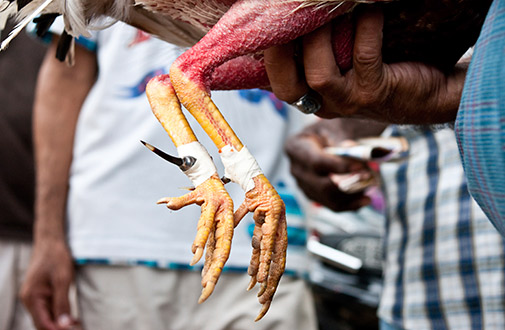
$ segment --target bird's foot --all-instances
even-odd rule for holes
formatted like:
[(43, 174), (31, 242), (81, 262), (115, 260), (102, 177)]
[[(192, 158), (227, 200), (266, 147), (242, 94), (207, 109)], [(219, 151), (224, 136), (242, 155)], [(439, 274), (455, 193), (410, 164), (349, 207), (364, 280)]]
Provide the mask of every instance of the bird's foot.
[(158, 201), (158, 204), (165, 204), (169, 209), (176, 210), (191, 204), (196, 204), (201, 205), (202, 211), (198, 224), (196, 237), (192, 246), (192, 251), (194, 256), (190, 264), (194, 265), (200, 260), (206, 247), (205, 261), (202, 276), (202, 293), (199, 299), (199, 303), (205, 301), (212, 293), (221, 273), (225, 263), (229, 257), (234, 227), (233, 202), (225, 188), (220, 178), (215, 174), (199, 185), (191, 192), (179, 197), (167, 198), (163, 198)]
[(286, 260), (287, 240), (287, 228), (284, 203), (274, 188), (263, 174), (253, 177), (255, 187), (247, 192), (245, 200), (235, 213), (235, 225), (249, 212), (254, 212), (255, 226), (252, 239), (252, 244), (253, 250), (248, 273), (251, 277), (251, 281), (248, 288), (249, 291), (258, 283), (260, 283), (260, 289), (258, 293), (258, 297), (259, 301), (263, 306), (259, 314), (256, 319), (257, 322), (265, 315), (269, 308), (281, 277), (284, 272)]

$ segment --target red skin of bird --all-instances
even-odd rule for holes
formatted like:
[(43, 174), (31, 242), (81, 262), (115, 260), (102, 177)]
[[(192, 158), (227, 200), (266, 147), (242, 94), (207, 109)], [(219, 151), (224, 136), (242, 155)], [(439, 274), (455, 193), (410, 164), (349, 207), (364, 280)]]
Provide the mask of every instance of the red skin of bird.
[[(262, 51), (270, 47), (286, 43), (304, 35), (331, 21), (335, 18), (348, 12), (353, 8), (354, 3), (347, 2), (336, 8), (329, 6), (299, 8), (299, 2), (287, 2), (276, 0), (258, 1), (240, 0), (238, 1), (221, 1), (228, 4), (233, 3), (231, 7), (198, 43), (178, 58), (174, 64), (192, 81), (205, 91), (256, 88), (267, 88), (269, 84), (262, 58)], [(334, 50), (337, 63), (343, 72), (350, 68), (351, 64), (353, 25), (349, 19), (334, 20)]]

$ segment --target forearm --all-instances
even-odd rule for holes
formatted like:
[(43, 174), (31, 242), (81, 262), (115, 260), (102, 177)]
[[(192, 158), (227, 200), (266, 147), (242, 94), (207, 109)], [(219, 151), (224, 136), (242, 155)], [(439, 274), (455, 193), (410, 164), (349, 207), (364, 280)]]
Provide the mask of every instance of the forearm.
[(63, 239), (65, 232), (65, 211), (68, 188), (69, 173), (72, 157), (73, 139), (78, 116), (81, 106), (95, 79), (96, 71), (96, 64), (94, 55), (80, 48), (76, 48), (76, 65), (71, 68), (59, 62), (54, 58), (55, 50), (54, 42), (48, 51), (39, 73), (34, 105), (34, 114), (33, 121), (36, 170), (35, 240), (46, 238)]

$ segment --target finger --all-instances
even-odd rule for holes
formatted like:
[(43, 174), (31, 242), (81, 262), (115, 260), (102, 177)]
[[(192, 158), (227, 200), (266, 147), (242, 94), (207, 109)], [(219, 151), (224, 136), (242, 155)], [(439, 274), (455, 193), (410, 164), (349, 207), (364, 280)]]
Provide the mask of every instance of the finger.
[(309, 177), (297, 178), (297, 183), (304, 193), (308, 198), (337, 212), (357, 209), (364, 205), (365, 202), (355, 202), (363, 198), (363, 193), (346, 194), (339, 189), (331, 180), (328, 176), (323, 177), (317, 176)]
[(340, 81), (342, 81), (340, 71), (336, 62), (332, 44), (332, 40), (331, 25), (328, 24), (304, 36), (303, 41), (303, 58), (305, 78), (309, 87), (317, 92), (322, 94), (326, 93), (329, 87)]
[(62, 279), (56, 280), (53, 284), (54, 291), (53, 298), (53, 304), (54, 316), (57, 321), (58, 325), (63, 329), (69, 328), (73, 324), (73, 320), (70, 316), (70, 305), (68, 296), (70, 283), (70, 279)]
[(287, 44), (272, 47), (264, 51), (264, 62), (265, 66), (272, 90), (278, 98), (289, 103), (293, 103), (309, 91), (308, 87), (303, 76), (303, 72), (300, 72), (295, 58), (296, 54), (296, 49), (295, 41)]
[(38, 297), (33, 299), (32, 303), (27, 307), (31, 315), (37, 329), (54, 330), (59, 330), (52, 316), (49, 303), (46, 299), (42, 297)]
[(328, 199), (335, 195), (341, 194), (341, 192), (335, 184), (326, 176), (309, 176), (305, 178), (297, 178), (297, 183), (303, 191), (307, 196), (309, 198), (321, 204), (325, 204)]
[(360, 170), (366, 167), (364, 163), (356, 160), (332, 155), (324, 151), (322, 147), (321, 142), (311, 137), (307, 136), (296, 139), (291, 139), (286, 145), (286, 149), (290, 158), (292, 167), (298, 166), (310, 171), (311, 170), (321, 175), (325, 175), (329, 173), (348, 173), (353, 171)]
[(43, 284), (39, 281), (34, 280), (33, 272), (29, 271), (21, 289), (20, 297), (24, 305), (29, 312), (37, 329), (44, 329), (57, 330), (56, 324), (53, 320), (50, 301), (52, 292), (48, 287), (48, 285)]
[(296, 171), (296, 175), (300, 175), (304, 176), (310, 173), (321, 176), (325, 176), (331, 173), (345, 174), (365, 170), (368, 168), (365, 162), (359, 160), (327, 154), (326, 152), (312, 149), (312, 150), (307, 149), (305, 153), (305, 158), (296, 162), (292, 161), (291, 165), (292, 173)]
[(80, 323), (79, 321), (68, 314), (61, 314), (57, 319), (57, 323), (60, 330), (77, 330)]
[(312, 165), (315, 172), (321, 174), (335, 173), (342, 174), (346, 174), (358, 171), (364, 170), (368, 167), (365, 162), (350, 158), (346, 157), (335, 156), (324, 153), (319, 155), (319, 157)]
[(311, 154), (307, 155), (307, 152), (311, 152), (316, 154), (323, 149), (323, 141), (318, 135), (312, 134), (300, 134), (289, 139), (287, 141), (285, 144), (285, 149), (291, 161), (297, 163), (305, 163), (307, 159), (307, 156), (312, 156)]
[(371, 7), (373, 9), (362, 12), (358, 16), (356, 27), (356, 31), (353, 61), (353, 65), (356, 76), (358, 80), (361, 84), (366, 84), (377, 81), (382, 77), (382, 51), (383, 29), (383, 16), (382, 11), (375, 7)]

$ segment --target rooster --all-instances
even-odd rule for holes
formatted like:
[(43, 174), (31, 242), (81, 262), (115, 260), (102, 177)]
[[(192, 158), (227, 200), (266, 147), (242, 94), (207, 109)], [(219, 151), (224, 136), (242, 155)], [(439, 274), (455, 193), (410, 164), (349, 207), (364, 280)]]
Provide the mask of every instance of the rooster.
[[(229, 254), (234, 228), (248, 212), (253, 212), (256, 224), (252, 240), (252, 256), (248, 272), (251, 278), (248, 290), (260, 283), (259, 301), (263, 306), (257, 318), (261, 319), (267, 312), (285, 267), (287, 240), (284, 204), (252, 156), (233, 131), (212, 101), (209, 91), (222, 89), (267, 88), (269, 83), (262, 59), (262, 51), (272, 46), (283, 44), (302, 36), (331, 21), (334, 27), (335, 56), (340, 68), (347, 71), (351, 65), (353, 23), (352, 12), (359, 2), (380, 3), (383, 7), (385, 17), (383, 50), (385, 61), (422, 61), (446, 70), (450, 69), (460, 57), (475, 41), (491, 0), (405, 0), (389, 2), (382, 0), (115, 0), (0, 0), (0, 24), (3, 16), (16, 12), (23, 21), (18, 29), (1, 44), (3, 49), (27, 22), (40, 15), (39, 23), (47, 25), (54, 19), (55, 13), (63, 15), (66, 33), (72, 36), (87, 35), (89, 27), (94, 25), (101, 17), (109, 17), (126, 22), (171, 43), (190, 48), (174, 62), (168, 75), (153, 78), (148, 85), (146, 93), (154, 113), (177, 147), (186, 173), (193, 182), (195, 189), (184, 196), (159, 200), (173, 211), (194, 203), (202, 206), (202, 213), (192, 248), (194, 255), (191, 264), (196, 263), (206, 251), (202, 280), (203, 289), (199, 301), (203, 302), (212, 293)], [(219, 150), (225, 169), (225, 177), (241, 185), (246, 193), (245, 200), (234, 213), (232, 203), (209, 155), (198, 142), (181, 109), (181, 104), (197, 119)]]

